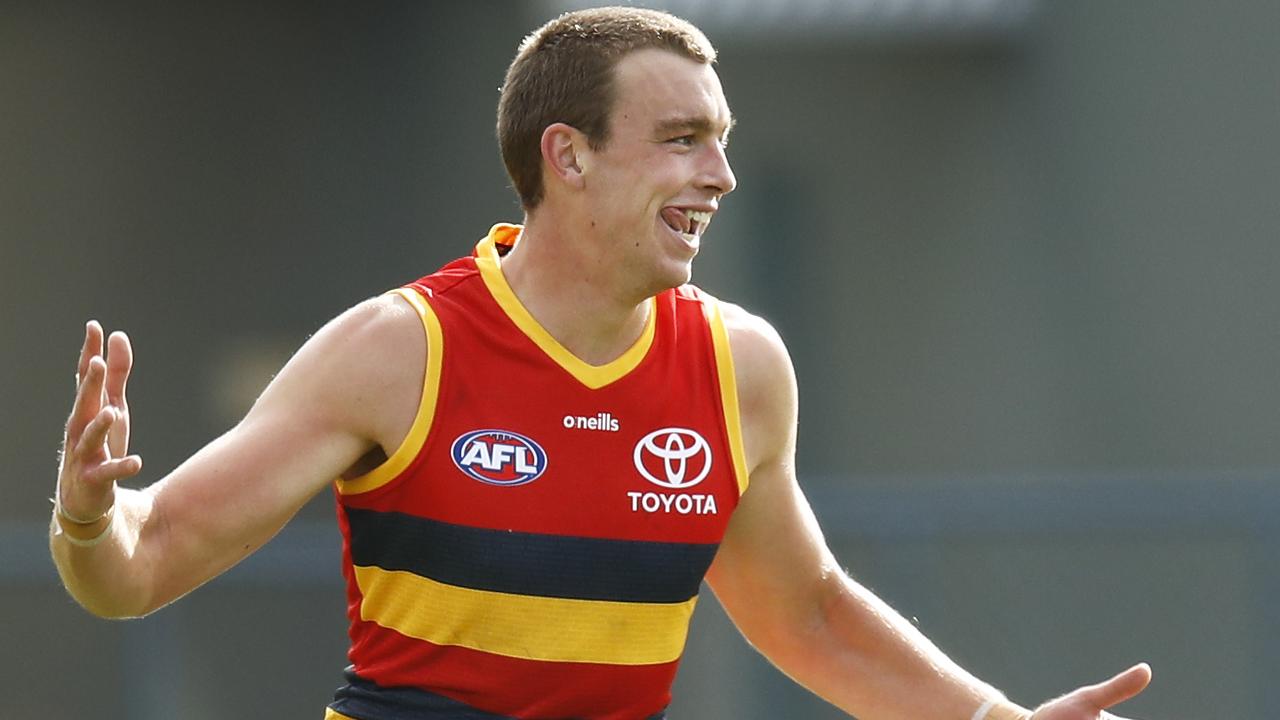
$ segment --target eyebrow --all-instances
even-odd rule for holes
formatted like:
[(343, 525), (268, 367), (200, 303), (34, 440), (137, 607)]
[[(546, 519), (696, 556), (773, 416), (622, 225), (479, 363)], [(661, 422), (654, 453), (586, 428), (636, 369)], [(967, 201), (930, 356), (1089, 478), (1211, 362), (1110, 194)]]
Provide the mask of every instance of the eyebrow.
[[(656, 128), (658, 133), (664, 135), (684, 131), (690, 131), (700, 134), (715, 134), (716, 124), (707, 116), (689, 116), (687, 117), (676, 117), (658, 121)], [(731, 115), (730, 120), (721, 135), (726, 137), (736, 124), (736, 118)]]

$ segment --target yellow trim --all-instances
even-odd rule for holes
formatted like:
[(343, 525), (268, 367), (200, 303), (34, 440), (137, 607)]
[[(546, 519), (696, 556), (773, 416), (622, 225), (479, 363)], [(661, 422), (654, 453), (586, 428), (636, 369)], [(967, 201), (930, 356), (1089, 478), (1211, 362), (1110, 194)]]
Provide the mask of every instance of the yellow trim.
[(394, 479), (405, 470), (415, 457), (425, 441), (433, 420), (440, 379), (443, 341), (439, 321), (430, 306), (417, 291), (405, 288), (399, 288), (387, 294), (396, 294), (408, 302), (417, 312), (422, 322), (426, 336), (427, 354), (422, 393), (417, 413), (409, 432), (396, 450), (386, 461), (367, 473), (356, 478), (335, 481), (339, 494), (350, 495), (368, 492), (383, 486)]
[(650, 299), (648, 317), (640, 338), (618, 358), (603, 365), (591, 365), (575, 356), (548, 332), (528, 311), (516, 296), (502, 272), (494, 237), (500, 234), (506, 239), (519, 234), (519, 226), (499, 224), (477, 245), (476, 263), (487, 288), (507, 315), (542, 351), (584, 385), (593, 390), (606, 386), (625, 376), (638, 366), (650, 348), (655, 335), (657, 307), (655, 299)]
[(356, 720), (356, 719), (338, 712), (330, 708), (326, 708), (326, 712), (323, 720)]
[(441, 583), (404, 571), (389, 571), (376, 567), (354, 566), (356, 579), (362, 595), (361, 618), (404, 635), (441, 645), (460, 646), (509, 657), (546, 661), (641, 665), (671, 662), (681, 657), (697, 596), (681, 603), (636, 603), (529, 596), (470, 589)]
[(719, 301), (713, 298), (707, 298), (705, 305), (713, 340), (717, 369), (721, 390), (721, 400), (734, 468), (740, 495), (746, 491), (749, 480), (742, 434), (740, 412), (734, 363), (727, 333), (721, 313)]

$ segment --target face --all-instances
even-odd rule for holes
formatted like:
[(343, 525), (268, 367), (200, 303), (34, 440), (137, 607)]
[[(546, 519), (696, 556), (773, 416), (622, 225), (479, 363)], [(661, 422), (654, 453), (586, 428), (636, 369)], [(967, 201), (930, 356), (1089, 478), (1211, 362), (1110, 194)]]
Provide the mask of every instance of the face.
[(732, 118), (718, 78), (712, 67), (664, 50), (646, 49), (625, 55), (615, 67), (616, 99), (610, 118), (609, 137), (604, 147), (583, 156), (586, 208), (594, 228), (615, 253), (616, 265), (627, 284), (635, 283), (637, 292), (649, 295), (689, 281), (693, 259), (721, 198), (737, 185), (724, 152)]

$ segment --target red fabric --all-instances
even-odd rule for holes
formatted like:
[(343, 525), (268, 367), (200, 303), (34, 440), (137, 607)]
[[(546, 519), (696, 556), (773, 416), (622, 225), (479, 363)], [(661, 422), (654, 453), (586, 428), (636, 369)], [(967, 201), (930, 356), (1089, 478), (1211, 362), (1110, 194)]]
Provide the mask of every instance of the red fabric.
[[(470, 256), (410, 284), (433, 308), (443, 332), (443, 360), (435, 416), (428, 438), (409, 467), (390, 483), (364, 494), (339, 496), (339, 502), (351, 507), (407, 513), (459, 525), (565, 536), (690, 543), (719, 543), (739, 498), (725, 426), (711, 335), (703, 304), (715, 301), (690, 286), (668, 291), (656, 298), (656, 334), (643, 361), (627, 375), (600, 389), (589, 389), (547, 355), (509, 319), (487, 288)], [(629, 718), (649, 716), (667, 705), (677, 663), (635, 666), (524, 660), (412, 639), (360, 619), (360, 596), (344, 547), (344, 571), (348, 577), (351, 659), (358, 674), (381, 685), (411, 685), (460, 700), (484, 710), (520, 718), (553, 717)], [(513, 486), (486, 484), (462, 472), (451, 453), (455, 439), (482, 428), (510, 431), (535, 441), (546, 453), (545, 470), (533, 481)], [(649, 433), (668, 427), (691, 429), (708, 442), (712, 468), (696, 487), (666, 489), (645, 478), (636, 467), (637, 444)], [(714, 496), (715, 512), (698, 514), (689, 500), (663, 507), (661, 497), (682, 494)], [(568, 418), (596, 418), (603, 414), (618, 421), (618, 431), (567, 428)], [(659, 457), (641, 452), (646, 468), (659, 479), (670, 479)], [(701, 472), (700, 457), (692, 457), (685, 478)], [(649, 512), (635, 493), (656, 495), (648, 501)]]

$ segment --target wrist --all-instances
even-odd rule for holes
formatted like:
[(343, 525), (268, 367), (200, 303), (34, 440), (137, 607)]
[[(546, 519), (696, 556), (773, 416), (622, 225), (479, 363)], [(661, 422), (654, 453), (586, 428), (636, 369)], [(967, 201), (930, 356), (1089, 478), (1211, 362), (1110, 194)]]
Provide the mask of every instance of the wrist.
[(86, 521), (69, 515), (62, 507), (60, 503), (55, 498), (54, 503), (54, 519), (60, 534), (71, 544), (80, 547), (92, 547), (100, 543), (109, 533), (114, 524), (115, 510), (114, 502), (98, 517)]
[(50, 500), (54, 507), (55, 514), (59, 519), (60, 524), (70, 524), (82, 526), (98, 525), (111, 514), (114, 508), (116, 486), (114, 482), (96, 499), (100, 502), (104, 500), (108, 501), (107, 507), (98, 514), (91, 516), (84, 516), (68, 511), (63, 502), (63, 494), (61, 488), (61, 476), (55, 486), (55, 495)]
[(988, 700), (974, 712), (971, 720), (1029, 720), (1034, 712), (1002, 698)]

